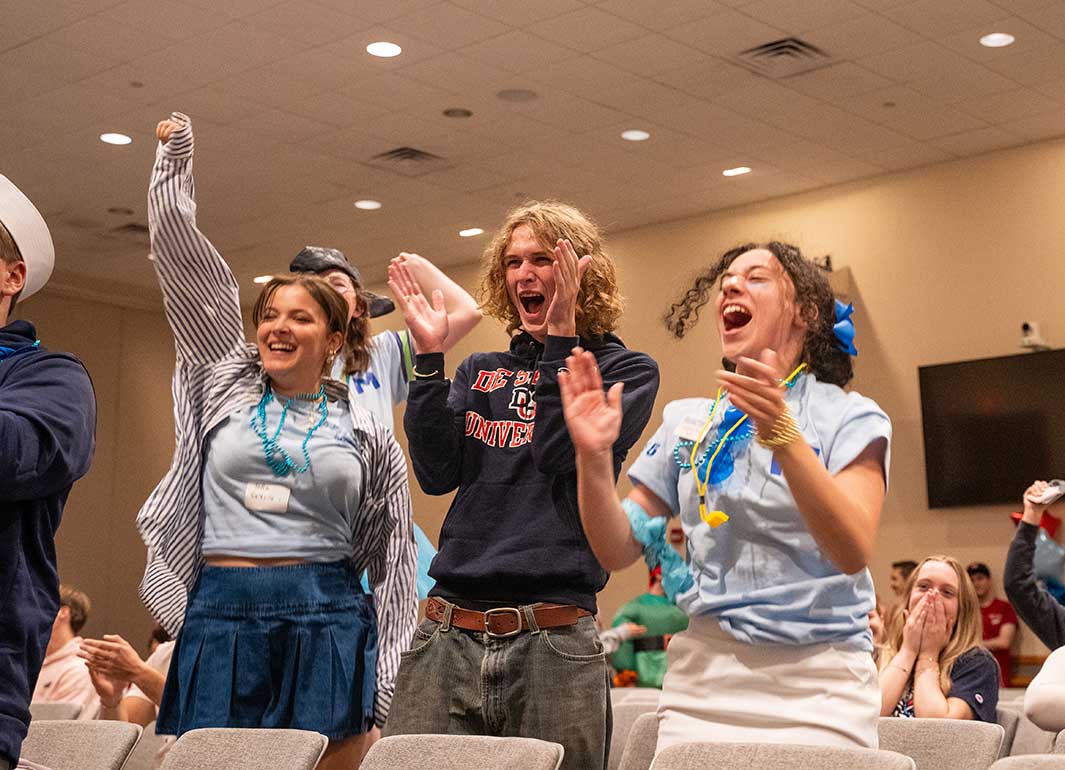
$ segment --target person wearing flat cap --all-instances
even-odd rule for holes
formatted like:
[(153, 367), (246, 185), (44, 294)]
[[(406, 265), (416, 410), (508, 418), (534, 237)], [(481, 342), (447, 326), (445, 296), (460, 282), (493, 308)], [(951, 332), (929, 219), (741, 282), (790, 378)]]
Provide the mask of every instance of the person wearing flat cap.
[(59, 586), (54, 539), (66, 500), (74, 482), (88, 471), (94, 450), (96, 405), (92, 385), (84, 366), (73, 355), (47, 350), (38, 339), (34, 325), (25, 320), (10, 321), (14, 305), (43, 288), (54, 265), (54, 248), (46, 222), (28, 198), (8, 179), (0, 175), (0, 598), (0, 770), (16, 766), (30, 720), (29, 705), (59, 605)]
[[(367, 409), (394, 432), (394, 407), (406, 401), (416, 353), (414, 342), (408, 329), (400, 332), (387, 330), (371, 336), (368, 320), (390, 314), (395, 308), (393, 301), (366, 289), (361, 273), (339, 249), (308, 245), (292, 259), (290, 272), (316, 274), (325, 279), (347, 303), (349, 314), (343, 349), (333, 362), (331, 376), (347, 384), (350, 401)], [(414, 275), (425, 292), (431, 297), (435, 291), (441, 292), (449, 321), (449, 334), (444, 344), (445, 349), (450, 349), (476, 326), (483, 316), (475, 299), (428, 260), (417, 254), (402, 252), (391, 263), (404, 265)], [(435, 582), (427, 572), (437, 551), (422, 529), (414, 523), (414, 534), (418, 549), (417, 591), (420, 600), (426, 599)], [(362, 580), (364, 587), (369, 586), (364, 573)]]

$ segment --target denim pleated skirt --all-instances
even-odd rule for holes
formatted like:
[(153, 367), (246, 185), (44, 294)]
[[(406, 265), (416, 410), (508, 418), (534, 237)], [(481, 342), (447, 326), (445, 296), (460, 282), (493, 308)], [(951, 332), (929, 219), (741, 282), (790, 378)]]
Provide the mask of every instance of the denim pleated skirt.
[(361, 590), (358, 574), (349, 561), (272, 567), (237, 568), (205, 566), (190, 596), (183, 628), (178, 636), (157, 719), (157, 733), (180, 735), (190, 730), (208, 727), (296, 728), (320, 732), (333, 741), (368, 731), (373, 724), (378, 633), (372, 598)]

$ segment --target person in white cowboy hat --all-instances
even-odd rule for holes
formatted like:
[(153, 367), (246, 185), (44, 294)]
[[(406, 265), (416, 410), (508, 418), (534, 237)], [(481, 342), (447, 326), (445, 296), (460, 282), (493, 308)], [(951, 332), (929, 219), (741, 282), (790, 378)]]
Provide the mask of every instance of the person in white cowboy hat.
[(28, 707), (59, 605), (59, 591), (54, 538), (68, 494), (74, 482), (88, 472), (95, 444), (95, 398), (87, 371), (74, 355), (46, 350), (38, 340), (34, 326), (26, 320), (9, 321), (15, 303), (39, 291), (49, 279), (54, 263), (54, 248), (47, 225), (33, 204), (10, 180), (0, 174), (0, 598), (0, 723), (0, 770), (15, 766), (30, 720)]

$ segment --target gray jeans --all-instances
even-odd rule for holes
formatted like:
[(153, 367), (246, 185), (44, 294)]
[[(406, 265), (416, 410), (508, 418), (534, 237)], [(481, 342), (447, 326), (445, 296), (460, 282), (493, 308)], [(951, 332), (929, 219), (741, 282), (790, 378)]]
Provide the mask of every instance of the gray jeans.
[(403, 653), (385, 734), (457, 734), (530, 737), (563, 744), (565, 752), (561, 770), (599, 770), (606, 767), (612, 721), (611, 716), (607, 665), (593, 617), (581, 617), (576, 625), (521, 633), (510, 638), (493, 638), (482, 632), (466, 631), (425, 619), (417, 628), (410, 650)]

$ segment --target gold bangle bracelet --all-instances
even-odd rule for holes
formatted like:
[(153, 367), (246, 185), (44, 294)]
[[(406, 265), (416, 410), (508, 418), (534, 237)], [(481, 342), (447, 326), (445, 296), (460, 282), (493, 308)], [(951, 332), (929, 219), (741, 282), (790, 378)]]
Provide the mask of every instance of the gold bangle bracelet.
[(785, 409), (777, 419), (773, 426), (769, 436), (764, 436), (758, 431), (756, 438), (757, 442), (762, 446), (771, 450), (789, 445), (802, 437), (799, 427), (786, 404)]

